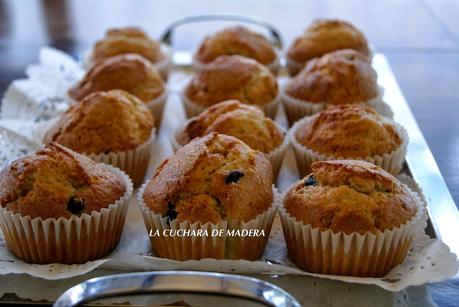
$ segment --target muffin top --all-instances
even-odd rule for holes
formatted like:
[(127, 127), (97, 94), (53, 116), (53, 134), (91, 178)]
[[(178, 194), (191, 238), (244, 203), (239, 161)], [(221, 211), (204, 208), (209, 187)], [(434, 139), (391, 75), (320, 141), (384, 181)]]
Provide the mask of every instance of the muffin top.
[(180, 222), (185, 221), (207, 223), (217, 223), (222, 220), (239, 219), (249, 221), (269, 208), (273, 202), (272, 179), (273, 179), (271, 165), (263, 153), (252, 149), (241, 141), (233, 137), (216, 133), (211, 133), (201, 138), (197, 138), (178, 150), (175, 155), (164, 161), (146, 186), (143, 196), (145, 204), (156, 214), (161, 214), (171, 220), (176, 219)]
[(224, 100), (235, 99), (247, 104), (261, 105), (265, 105), (271, 102), (276, 98), (278, 91), (278, 85), (275, 77), (266, 67), (251, 59), (237, 55), (228, 56), (224, 54), (212, 62), (206, 65), (194, 75), (185, 90), (185, 96), (191, 101), (196, 104), (204, 107), (208, 107)]
[(287, 56), (291, 59), (300, 63), (304, 63), (314, 58), (336, 50), (345, 49), (353, 49), (369, 56), (370, 52), (366, 38), (362, 33), (351, 24), (345, 21), (332, 19), (320, 19), (315, 21), (306, 29), (302, 35), (294, 40), (287, 52)]
[(138, 28), (132, 27), (127, 27), (123, 28), (119, 28), (109, 29), (103, 39), (96, 42), (92, 52), (91, 59), (92, 63), (94, 64), (110, 57), (122, 54), (133, 53), (141, 55), (148, 60), (153, 63), (159, 62), (165, 58), (161, 51), (160, 44), (156, 41), (149, 38), (147, 34)]
[(35, 155), (22, 158), (13, 162), (0, 173), (0, 206), (19, 214), (33, 218), (39, 217), (43, 219), (52, 218), (69, 218), (75, 215), (79, 216), (84, 213), (90, 214), (94, 211), (98, 211), (114, 203), (123, 196), (126, 191), (126, 184), (123, 178), (84, 156), (76, 153), (56, 143), (52, 143), (36, 151)]
[(124, 90), (136, 96), (146, 103), (160, 96), (165, 90), (165, 85), (163, 80), (153, 65), (147, 60), (141, 56), (136, 54), (124, 54), (105, 59), (92, 67), (86, 74), (82, 80), (68, 91), (69, 96), (76, 100), (80, 100), (92, 93), (98, 91), (107, 91), (113, 89), (119, 89)]
[(56, 142), (80, 153), (95, 154), (125, 151), (133, 149), (146, 142), (150, 137), (154, 124), (154, 120), (152, 114), (141, 100), (134, 96), (122, 90), (112, 90), (107, 92), (95, 92), (86, 97), (79, 103), (70, 107), (48, 131), (44, 138), (44, 143)]
[(256, 107), (242, 104), (236, 100), (229, 100), (217, 104), (207, 109), (196, 117), (190, 120), (183, 130), (179, 131), (177, 135), (177, 140), (181, 145), (185, 145), (193, 139), (214, 132), (233, 136), (243, 141), (253, 149), (268, 153), (278, 147), (283, 141), (283, 134), (272, 120), (264, 115), (262, 111)]
[(362, 234), (388, 230), (402, 225), (414, 217), (417, 211), (416, 203), (410, 191), (394, 177), (379, 167), (367, 162), (354, 160), (337, 160), (333, 161), (320, 161), (312, 164), (312, 173), (296, 183), (287, 193), (284, 199), (284, 207), (292, 216), (306, 224), (310, 225), (314, 228), (319, 228), (323, 231), (329, 229), (336, 233), (341, 232), (348, 234), (355, 232)]
[(257, 60), (260, 63), (266, 65), (271, 63), (276, 60), (277, 55), (271, 43), (262, 35), (241, 26), (227, 28), (212, 35), (206, 37), (200, 46), (195, 56), (198, 61), (202, 63), (207, 63), (211, 62), (221, 55), (240, 55)]
[(345, 49), (326, 54), (322, 57), (311, 60), (301, 72), (287, 83), (285, 89), (285, 93), (294, 98), (314, 103), (339, 104), (360, 103), (375, 98), (379, 93), (376, 73), (372, 67), (366, 56), (354, 50), (349, 49)]
[(317, 152), (323, 154), (346, 158), (362, 158), (389, 153), (400, 147), (402, 140), (396, 129), (393, 121), (381, 116), (371, 108), (363, 105), (344, 105), (334, 107), (323, 111), (312, 116), (299, 127), (295, 135), (295, 139), (304, 146)]

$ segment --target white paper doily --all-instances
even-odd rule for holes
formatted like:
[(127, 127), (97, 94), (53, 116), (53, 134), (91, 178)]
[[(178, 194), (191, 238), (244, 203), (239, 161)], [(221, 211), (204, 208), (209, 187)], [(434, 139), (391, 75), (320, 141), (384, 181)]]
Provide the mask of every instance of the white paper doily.
[[(410, 286), (443, 280), (454, 275), (458, 269), (456, 257), (445, 244), (438, 240), (433, 240), (424, 235), (418, 237), (411, 253), (407, 257), (401, 265), (395, 268), (384, 278), (366, 278), (311, 274), (297, 268), (288, 259), (279, 218), (275, 218), (275, 223), (262, 261), (206, 260), (180, 262), (148, 256), (150, 244), (141, 214), (133, 199), (129, 210), (125, 228), (119, 246), (108, 258), (80, 265), (32, 265), (24, 263), (11, 255), (0, 237), (0, 275), (14, 273), (24, 273), (46, 279), (60, 279), (84, 274), (98, 267), (106, 269), (125, 270), (165, 270), (180, 269), (214, 271), (247, 274), (283, 274), (306, 275), (355, 283), (377, 285), (387, 290), (398, 291)], [(40, 54), (40, 64), (30, 66), (27, 71), (28, 79), (13, 82), (4, 97), (0, 123), (0, 167), (4, 167), (9, 161), (33, 152), (40, 142), (37, 138), (37, 132), (50, 123), (43, 121), (58, 115), (66, 109), (65, 91), (82, 76), (79, 64), (63, 53), (46, 47)], [(167, 103), (164, 116), (169, 120), (164, 122), (159, 135), (152, 148), (152, 159), (149, 169), (149, 175), (163, 159), (172, 154), (169, 137), (178, 126), (185, 121), (184, 112), (179, 100), (178, 91), (175, 87), (171, 87), (171, 96)], [(277, 186), (281, 191), (298, 178), (293, 153), (289, 150), (286, 155)], [(183, 82), (184, 75), (178, 75), (175, 81), (173, 74), (169, 82)], [(286, 121), (282, 108), (276, 119), (282, 123)], [(413, 187), (411, 179), (401, 178)], [(29, 90), (35, 91), (33, 96)]]

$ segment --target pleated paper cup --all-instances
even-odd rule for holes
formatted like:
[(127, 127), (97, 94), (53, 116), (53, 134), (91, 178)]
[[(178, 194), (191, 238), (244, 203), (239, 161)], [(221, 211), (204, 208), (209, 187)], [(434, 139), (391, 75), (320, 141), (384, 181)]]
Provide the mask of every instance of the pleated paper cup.
[[(283, 161), (285, 153), (289, 145), (289, 139), (285, 130), (285, 129), (276, 123), (274, 123), (283, 136), (283, 141), (278, 147), (267, 153), (265, 153), (266, 157), (270, 160), (272, 166), (273, 172), (273, 177), (275, 181), (277, 180)], [(178, 136), (185, 128), (188, 124), (194, 118), (191, 118), (182, 126), (175, 131), (170, 139), (171, 139), (171, 145), (175, 153), (179, 149), (184, 146), (177, 140)]]
[[(172, 66), (172, 52), (169, 46), (165, 44), (161, 44), (160, 47), (161, 51), (164, 56), (164, 59), (160, 61), (152, 64), (158, 71), (163, 79), (167, 82)], [(93, 64), (92, 57), (92, 50), (86, 50), (83, 54), (82, 66), (85, 70), (90, 69)]]
[[(206, 258), (223, 259), (236, 259), (257, 260), (262, 256), (268, 240), (275, 214), (280, 203), (280, 195), (273, 186), (274, 200), (269, 209), (259, 215), (255, 218), (247, 222), (240, 220), (231, 220), (219, 222), (218, 224), (207, 223), (203, 224), (198, 222), (192, 224), (187, 221), (180, 223), (174, 220), (169, 223), (167, 218), (153, 212), (144, 204), (143, 195), (147, 182), (140, 189), (137, 195), (137, 200), (143, 216), (147, 230), (149, 234), (154, 255), (158, 257), (172, 259), (181, 261), (192, 260), (198, 260)], [(237, 233), (244, 232), (258, 232), (258, 236), (239, 236), (231, 235), (232, 232)], [(187, 231), (198, 235), (185, 236), (183, 235), (171, 235)], [(264, 235), (260, 235), (263, 230)]]
[[(181, 94), (181, 99), (184, 107), (187, 118), (191, 118), (198, 115), (202, 112), (208, 108), (208, 107), (201, 106), (194, 103), (186, 97), (186, 96), (183, 90)], [(272, 101), (264, 105), (251, 105), (258, 107), (269, 117), (273, 119), (275, 118), (281, 99), (280, 90), (275, 99)]]
[(126, 192), (120, 199), (99, 211), (94, 211), (90, 214), (83, 213), (80, 217), (74, 216), (70, 218), (51, 218), (43, 219), (38, 217), (33, 219), (29, 216), (24, 216), (0, 207), (0, 225), (8, 248), (16, 257), (28, 263), (45, 264), (53, 263), (72, 264), (78, 264), (98, 259), (108, 255), (117, 246), (123, 229), (129, 201), (133, 191), (133, 187), (129, 177), (120, 170), (109, 165), (104, 165), (104, 167), (122, 177), (126, 187)]
[(417, 204), (417, 214), (400, 227), (374, 233), (360, 234), (356, 232), (349, 234), (343, 232), (335, 233), (330, 230), (321, 230), (299, 221), (288, 213), (284, 207), (279, 208), (279, 212), (290, 259), (301, 268), (309, 272), (323, 274), (366, 277), (383, 277), (404, 260), (411, 246), (415, 236), (423, 234), (427, 219), (426, 206), (417, 193), (410, 190)]
[(310, 173), (311, 171), (311, 164), (316, 161), (337, 160), (350, 159), (367, 161), (379, 166), (393, 175), (398, 175), (402, 169), (406, 154), (409, 138), (406, 129), (401, 125), (393, 121), (397, 133), (401, 138), (402, 142), (398, 148), (386, 154), (364, 157), (354, 158), (356, 157), (345, 157), (322, 154), (315, 151), (302, 144), (296, 139), (296, 135), (299, 129), (305, 125), (311, 120), (311, 116), (309, 116), (297, 121), (288, 132), (288, 138), (295, 155), (299, 172), (302, 177)]
[(153, 142), (155, 139), (155, 129), (153, 129), (148, 140), (136, 148), (126, 151), (112, 152), (108, 153), (94, 154), (82, 153), (96, 162), (100, 162), (112, 165), (119, 168), (128, 174), (132, 180), (135, 187), (136, 187), (143, 183), (144, 177), (147, 170), (150, 158), (151, 147)]
[[(274, 75), (277, 75), (281, 66), (280, 64), (280, 60), (282, 53), (280, 49), (276, 47), (273, 47), (275, 51), (276, 55), (276, 58), (271, 63), (265, 64), (261, 64), (267, 67)], [(196, 70), (201, 70), (204, 66), (208, 64), (209, 63), (203, 63), (197, 59), (196, 54), (193, 54), (193, 68)]]
[[(281, 88), (281, 97), (287, 116), (290, 126), (296, 121), (304, 117), (309, 116), (324, 110), (329, 105), (324, 102), (312, 102), (299, 99), (293, 97), (287, 94), (284, 87)], [(383, 103), (383, 99), (382, 99), (384, 91), (382, 87), (379, 87), (379, 91), (377, 96), (372, 99), (365, 101), (359, 102), (359, 104), (364, 104), (371, 107), (376, 110), (381, 110), (378, 106), (381, 103)]]
[(153, 116), (155, 121), (155, 125), (159, 131), (161, 126), (162, 118), (168, 95), (168, 93), (166, 89), (160, 96), (150, 101), (145, 103), (146, 107), (149, 109)]

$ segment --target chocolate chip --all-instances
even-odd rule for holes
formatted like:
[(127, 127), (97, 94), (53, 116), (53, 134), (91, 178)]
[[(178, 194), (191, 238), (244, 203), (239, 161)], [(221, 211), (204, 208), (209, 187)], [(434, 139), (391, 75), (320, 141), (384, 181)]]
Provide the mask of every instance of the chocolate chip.
[(311, 175), (305, 180), (304, 185), (305, 187), (314, 185), (318, 183), (313, 175)]
[(244, 173), (242, 171), (238, 170), (233, 170), (226, 176), (225, 181), (226, 184), (233, 183), (237, 182), (240, 178), (244, 177)]
[(165, 215), (168, 219), (168, 221), (171, 221), (177, 218), (178, 213), (175, 208), (175, 205), (173, 203), (169, 202), (168, 204), (167, 211)]
[(85, 206), (84, 203), (84, 199), (80, 198), (76, 196), (72, 196), (68, 201), (67, 206), (67, 210), (71, 212), (72, 214), (79, 215), (83, 212)]

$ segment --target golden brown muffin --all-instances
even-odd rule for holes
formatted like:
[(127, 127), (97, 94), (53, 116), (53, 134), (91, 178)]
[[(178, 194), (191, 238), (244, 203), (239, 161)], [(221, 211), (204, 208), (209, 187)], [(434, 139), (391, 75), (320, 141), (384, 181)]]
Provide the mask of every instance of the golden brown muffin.
[(321, 57), (311, 60), (302, 71), (288, 82), (285, 88), (286, 94), (297, 99), (313, 103), (340, 104), (361, 103), (377, 97), (379, 93), (376, 73), (365, 56), (354, 50), (346, 49), (329, 53)]
[(92, 64), (95, 64), (103, 60), (113, 56), (130, 53), (139, 54), (151, 62), (156, 63), (164, 60), (165, 56), (161, 52), (160, 44), (156, 41), (152, 39), (144, 32), (141, 29), (133, 27), (127, 27), (123, 28), (118, 28), (110, 29), (106, 32), (106, 36), (95, 44), (91, 57)]
[(175, 155), (163, 162), (146, 186), (143, 196), (146, 206), (156, 214), (167, 216), (171, 220), (176, 219), (180, 222), (185, 221), (207, 223), (205, 222), (217, 223), (222, 220), (237, 219), (248, 221), (252, 219), (269, 208), (273, 202), (272, 179), (272, 172), (271, 165), (263, 153), (252, 149), (236, 138), (216, 133), (212, 133), (200, 138), (196, 139), (178, 150)]
[(123, 54), (106, 59), (91, 68), (80, 82), (69, 90), (68, 95), (75, 100), (80, 100), (92, 93), (98, 91), (106, 91), (114, 89), (119, 89), (124, 90), (136, 96), (146, 103), (162, 95), (165, 91), (165, 85), (163, 80), (153, 65), (147, 60), (141, 56), (136, 54)]
[(381, 116), (371, 108), (363, 105), (344, 105), (334, 107), (316, 114), (311, 117), (311, 119), (298, 128), (294, 138), (301, 144), (321, 154), (354, 159), (386, 154), (400, 147), (402, 140), (395, 127), (394, 122)]
[(210, 63), (218, 57), (222, 55), (240, 55), (254, 59), (260, 63), (266, 65), (274, 62), (277, 56), (272, 44), (262, 35), (241, 26), (227, 28), (212, 35), (206, 37), (200, 46), (195, 56), (198, 61), (202, 63)]
[(56, 143), (52, 143), (36, 151), (35, 155), (16, 160), (0, 173), (0, 205), (10, 211), (34, 218), (39, 217), (43, 219), (50, 218), (69, 218), (74, 215), (79, 216), (84, 213), (90, 214), (94, 211), (98, 211), (114, 203), (124, 195), (126, 188), (124, 181), (119, 175), (108, 170), (86, 157), (76, 153)]
[(207, 109), (189, 122), (184, 129), (177, 134), (177, 140), (180, 145), (184, 145), (190, 142), (194, 138), (203, 136), (213, 132), (234, 136), (244, 142), (252, 148), (263, 152), (268, 153), (277, 148), (283, 141), (283, 134), (272, 120), (264, 115), (262, 111), (255, 107), (242, 104), (236, 100), (229, 100), (217, 104)]
[(236, 55), (229, 56), (223, 55), (218, 58), (204, 67), (194, 75), (185, 90), (185, 96), (193, 103), (204, 107), (208, 107), (225, 100), (234, 99), (241, 101), (243, 103), (262, 106), (271, 102), (276, 98), (278, 91), (278, 85), (275, 77), (266, 67), (251, 59)]
[(91, 154), (95, 154), (125, 151), (136, 148), (148, 140), (154, 127), (154, 120), (151, 113), (142, 101), (136, 97), (122, 90), (113, 90), (106, 92), (96, 92), (91, 94), (85, 98), (79, 103), (69, 108), (49, 130), (44, 137), (44, 143), (56, 142), (80, 153)]
[(367, 162), (354, 160), (337, 160), (333, 161), (320, 161), (312, 164), (312, 173), (301, 180), (288, 191), (284, 200), (284, 207), (294, 218), (322, 231), (330, 229), (335, 233), (342, 232), (349, 234), (355, 232), (362, 234), (388, 230), (401, 226), (414, 217), (417, 211), (416, 202), (408, 189), (394, 177), (379, 167)]
[(327, 53), (342, 49), (353, 49), (367, 56), (370, 56), (370, 52), (367, 41), (364, 35), (350, 23), (341, 20), (327, 19), (320, 19), (315, 21), (304, 31), (303, 35), (295, 39), (287, 52), (287, 57), (297, 62), (304, 63), (316, 57), (319, 57)]

